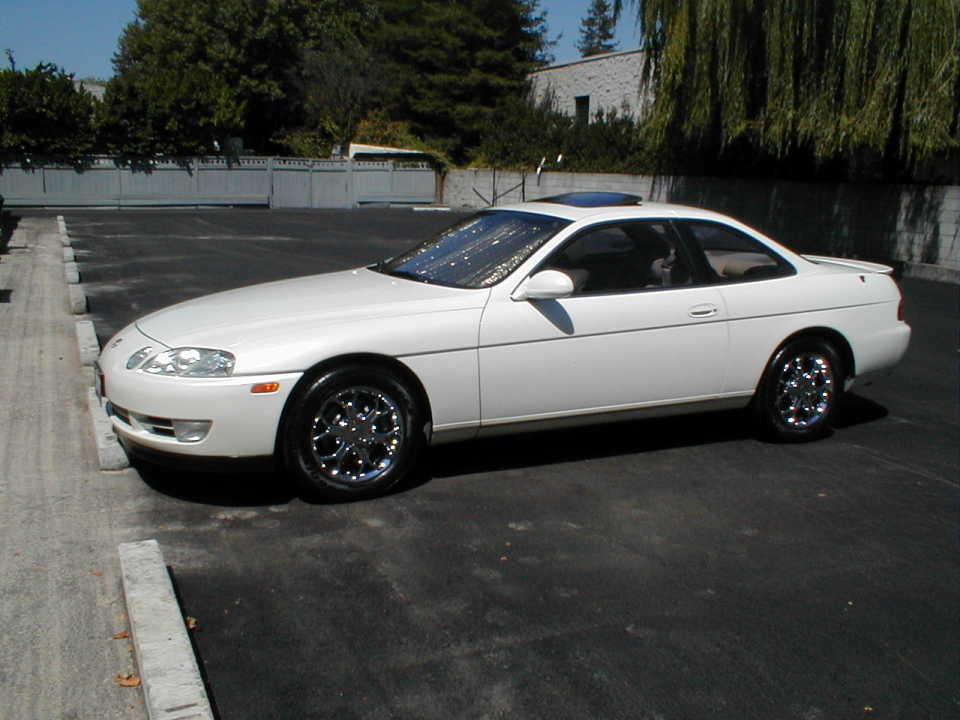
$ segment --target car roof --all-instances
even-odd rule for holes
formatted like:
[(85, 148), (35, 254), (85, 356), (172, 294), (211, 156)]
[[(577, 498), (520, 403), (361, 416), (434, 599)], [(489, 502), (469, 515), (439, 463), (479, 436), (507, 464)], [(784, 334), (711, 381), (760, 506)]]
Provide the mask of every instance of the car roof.
[[(536, 213), (566, 219), (574, 222), (589, 219), (624, 219), (661, 218), (668, 217), (716, 220), (728, 223), (735, 220), (719, 213), (704, 209), (676, 204), (639, 201), (629, 204), (620, 203), (607, 205), (582, 205), (554, 200), (554, 198), (546, 198), (539, 200), (493, 207), (488, 210), (497, 210)], [(567, 196), (556, 196), (561, 199)]]
[(797, 265), (810, 264), (794, 251), (733, 217), (702, 208), (669, 203), (645, 202), (634, 196), (617, 193), (610, 194), (621, 198), (633, 197), (638, 199), (629, 203), (622, 202), (609, 205), (572, 204), (566, 200), (571, 196), (588, 194), (599, 195), (603, 193), (570, 193), (533, 201), (493, 207), (487, 210), (536, 213), (565, 219), (575, 223), (580, 221), (595, 222), (626, 220), (670, 218), (713, 221), (737, 228), (762, 241)]

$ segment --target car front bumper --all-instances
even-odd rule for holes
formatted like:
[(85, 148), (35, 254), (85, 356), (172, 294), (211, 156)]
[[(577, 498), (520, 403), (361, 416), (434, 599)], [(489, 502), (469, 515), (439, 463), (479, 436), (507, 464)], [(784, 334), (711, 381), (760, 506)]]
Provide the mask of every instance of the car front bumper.
[[(140, 348), (158, 343), (143, 335), (135, 326), (129, 326), (112, 339), (98, 360), (101, 398), (117, 435), (140, 446), (163, 453), (229, 458), (253, 457), (273, 454), (280, 420), (287, 398), (303, 373), (279, 373), (266, 375), (199, 378), (157, 376), (125, 368), (126, 360)], [(174, 421), (210, 422), (209, 429), (201, 440), (187, 443), (177, 439), (174, 429)], [(278, 390), (268, 393), (253, 393), (251, 388), (264, 383), (278, 383)]]

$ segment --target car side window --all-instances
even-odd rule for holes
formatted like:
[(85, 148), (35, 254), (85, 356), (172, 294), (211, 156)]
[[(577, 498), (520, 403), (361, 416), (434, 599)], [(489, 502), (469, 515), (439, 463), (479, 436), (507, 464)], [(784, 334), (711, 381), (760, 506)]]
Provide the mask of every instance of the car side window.
[(702, 251), (708, 266), (707, 270), (713, 282), (734, 282), (758, 280), (784, 276), (794, 274), (795, 270), (790, 264), (760, 242), (733, 228), (716, 222), (700, 221), (684, 221), (676, 223), (686, 232), (694, 246)]
[(690, 284), (692, 280), (688, 263), (675, 234), (667, 221), (638, 221), (603, 225), (585, 230), (548, 258), (540, 269), (561, 269), (574, 280), (574, 295), (626, 292)]

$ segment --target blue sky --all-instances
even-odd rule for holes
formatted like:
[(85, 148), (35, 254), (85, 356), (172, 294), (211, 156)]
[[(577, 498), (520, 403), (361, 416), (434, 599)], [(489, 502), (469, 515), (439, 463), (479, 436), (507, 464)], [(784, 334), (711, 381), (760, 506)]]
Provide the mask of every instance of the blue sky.
[[(79, 77), (109, 78), (113, 73), (111, 59), (124, 26), (135, 18), (136, 0), (0, 0), (0, 52), (7, 48), (12, 49), (18, 68), (34, 67), (38, 62), (52, 62)], [(546, 10), (551, 39), (562, 33), (561, 40), (552, 51), (558, 62), (576, 59), (578, 55), (575, 45), (579, 37), (579, 25), (591, 0), (540, 0), (541, 9)], [(627, 8), (618, 25), (617, 39), (621, 50), (633, 49), (637, 46), (634, 23), (635, 9), (626, 2)], [(6, 57), (0, 54), (0, 62), (6, 68)]]

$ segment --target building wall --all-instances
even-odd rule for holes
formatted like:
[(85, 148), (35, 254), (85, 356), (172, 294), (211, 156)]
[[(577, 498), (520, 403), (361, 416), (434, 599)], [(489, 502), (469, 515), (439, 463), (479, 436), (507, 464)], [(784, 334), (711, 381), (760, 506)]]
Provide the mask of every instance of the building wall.
[(89, 79), (74, 79), (74, 87), (78, 90), (84, 89), (92, 95), (98, 100), (102, 101), (104, 98), (106, 87), (106, 83)]
[(634, 50), (597, 56), (548, 67), (530, 74), (530, 79), (535, 97), (539, 102), (549, 92), (553, 93), (560, 111), (570, 116), (576, 116), (576, 97), (586, 96), (590, 97), (589, 112), (591, 119), (600, 110), (629, 114), (636, 117), (649, 98), (648, 94), (641, 91), (642, 51)]
[(481, 169), (448, 171), (443, 184), (443, 202), (452, 207), (487, 207), (574, 191), (603, 190), (631, 193), (650, 201), (669, 202), (699, 206), (730, 214), (798, 251), (904, 264), (909, 275), (960, 282), (960, 186), (876, 185), (840, 183), (810, 183), (737, 179), (544, 172), (538, 181), (536, 174)]

